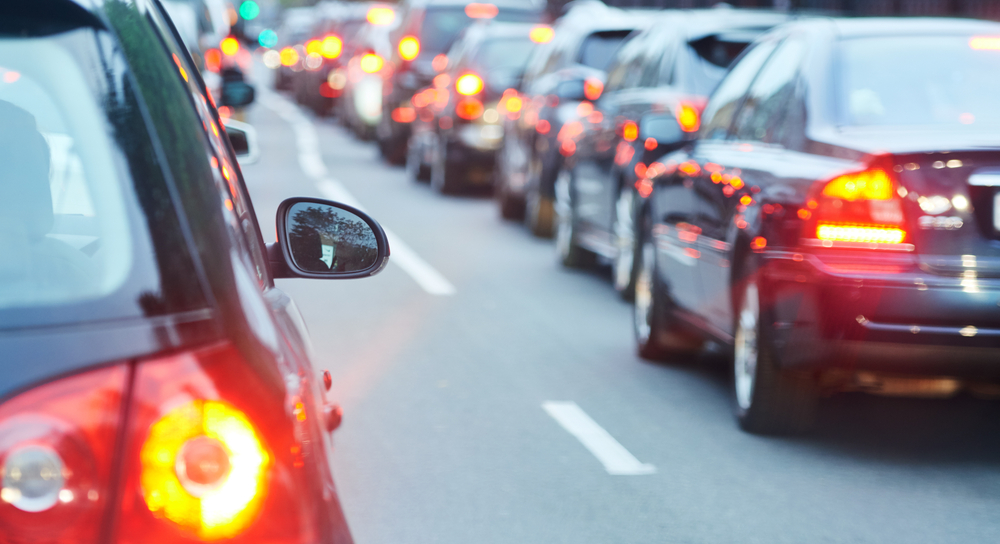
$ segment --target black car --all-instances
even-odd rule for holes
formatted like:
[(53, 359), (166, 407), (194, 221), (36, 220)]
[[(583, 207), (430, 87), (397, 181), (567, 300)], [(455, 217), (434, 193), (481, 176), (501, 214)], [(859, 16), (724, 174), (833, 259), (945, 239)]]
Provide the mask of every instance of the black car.
[(548, 26), (513, 23), (486, 22), (467, 28), (448, 53), (449, 70), (441, 75), (448, 84), (442, 88), (441, 109), (429, 107), (419, 113), (434, 112), (434, 117), (419, 119), (417, 123), (425, 125), (411, 144), (410, 154), (421, 157), (417, 161), (430, 164), (430, 183), (433, 189), (442, 193), (453, 193), (466, 189), (491, 187), (496, 152), (502, 145), (504, 132), (501, 120), (505, 116), (508, 99), (516, 94), (516, 88), (530, 53), (537, 45), (535, 38), (539, 29), (551, 31)]
[(577, 266), (592, 261), (595, 254), (612, 262), (614, 288), (630, 299), (634, 282), (634, 208), (642, 196), (635, 187), (637, 166), (640, 170), (650, 163), (640, 160), (647, 150), (662, 153), (665, 149), (646, 139), (639, 139), (639, 121), (644, 114), (654, 111), (674, 115), (685, 132), (692, 134), (698, 130), (702, 108), (729, 65), (754, 38), (789, 18), (784, 14), (759, 10), (721, 9), (664, 12), (649, 28), (633, 37), (620, 49), (610, 68), (604, 92), (596, 102), (567, 124), (552, 146), (567, 156), (556, 184), (543, 187), (545, 195), (557, 199), (557, 248), (564, 265)]
[(650, 165), (651, 194), (640, 216), (641, 236), (634, 312), (639, 353), (647, 357), (674, 356), (696, 350), (706, 339), (734, 347), (734, 393), (739, 424), (753, 432), (795, 431), (809, 426), (820, 393), (847, 389), (948, 395), (965, 383), (974, 388), (1000, 378), (1000, 191), (1000, 111), (993, 92), (1000, 80), (1000, 24), (954, 19), (823, 19), (793, 23), (769, 34), (747, 50), (708, 101), (698, 140)]
[(614, 9), (597, 2), (572, 3), (568, 11), (554, 26), (555, 36), (549, 44), (538, 49), (529, 62), (519, 92), (519, 99), (522, 109), (519, 115), (510, 117), (505, 123), (505, 141), (497, 162), (495, 195), (503, 218), (514, 219), (522, 217), (533, 234), (545, 237), (552, 235), (554, 225), (552, 187), (563, 158), (555, 141), (565, 121), (576, 118), (580, 102), (597, 100), (603, 88), (607, 68), (621, 44), (632, 32), (656, 19), (656, 12)]
[(399, 7), (401, 22), (391, 33), (392, 57), (387, 61), (391, 66), (391, 74), (386, 84), (382, 110), (386, 113), (375, 131), (381, 154), (392, 164), (403, 164), (407, 158), (407, 148), (411, 132), (411, 124), (415, 118), (412, 97), (420, 90), (429, 86), (434, 76), (447, 68), (446, 54), (459, 34), (477, 20), (493, 20), (499, 22), (542, 22), (545, 18), (544, 3), (533, 0), (506, 0), (487, 3), (470, 3), (463, 0), (409, 0)]
[(37, 0), (0, 3), (0, 159), (5, 167), (0, 182), (0, 347), (3, 357), (0, 391), (0, 524), (5, 542), (202, 542), (353, 542), (332, 479), (330, 431), (339, 423), (339, 408), (329, 403), (306, 353), (306, 332), (291, 300), (273, 285), (275, 277), (339, 278), (369, 276), (383, 268), (389, 251), (382, 228), (362, 213), (332, 202), (298, 198), (283, 202), (276, 217), (279, 242), (265, 247), (232, 144), (253, 148), (253, 132), (225, 129), (198, 72), (157, 0)]

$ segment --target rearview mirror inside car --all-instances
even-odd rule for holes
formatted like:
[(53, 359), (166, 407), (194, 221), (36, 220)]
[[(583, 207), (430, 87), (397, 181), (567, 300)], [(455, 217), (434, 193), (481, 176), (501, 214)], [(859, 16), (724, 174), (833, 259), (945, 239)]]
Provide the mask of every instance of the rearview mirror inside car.
[(388, 262), (389, 247), (385, 232), (377, 222), (361, 211), (346, 205), (331, 201), (309, 198), (293, 198), (284, 201), (279, 207), (277, 215), (278, 243), (267, 248), (274, 278), (297, 277), (324, 279), (345, 279), (371, 276), (381, 271)]
[(667, 146), (680, 144), (686, 140), (685, 134), (678, 123), (674, 115), (670, 113), (650, 113), (645, 115), (640, 119), (639, 128), (639, 139), (644, 142), (651, 138), (653, 138), (658, 146)]
[(242, 165), (250, 164), (256, 161), (259, 155), (256, 130), (249, 124), (228, 118), (223, 118), (222, 123), (225, 128), (226, 133), (233, 148), (237, 158)]

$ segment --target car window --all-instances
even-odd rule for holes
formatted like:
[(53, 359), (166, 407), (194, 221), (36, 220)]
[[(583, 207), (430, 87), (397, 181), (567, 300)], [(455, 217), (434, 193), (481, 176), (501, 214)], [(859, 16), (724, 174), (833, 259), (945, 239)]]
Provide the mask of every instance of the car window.
[(591, 34), (584, 39), (580, 46), (577, 57), (580, 64), (601, 70), (607, 70), (617, 50), (631, 32), (629, 29), (620, 31), (613, 31), (599, 32)]
[(994, 47), (976, 47), (973, 37), (966, 35), (944, 36), (902, 36), (852, 39), (843, 41), (840, 46), (838, 101), (841, 124), (859, 126), (918, 125), (950, 125), (956, 127), (1000, 123), (1000, 108), (996, 108), (996, 89), (1000, 87), (1000, 52)]
[(755, 79), (747, 94), (736, 120), (733, 131), (735, 139), (761, 141), (770, 143), (774, 141), (774, 132), (783, 118), (789, 104), (794, 96), (799, 69), (807, 47), (800, 39), (789, 38), (772, 54)]
[(764, 63), (773, 51), (776, 45), (774, 41), (765, 41), (750, 48), (728, 73), (711, 96), (706, 106), (702, 117), (704, 121), (700, 135), (702, 139), (723, 139), (727, 136), (738, 108), (748, 88)]
[(0, 165), (0, 253), (0, 328), (139, 317), (203, 308), (206, 302), (166, 183), (158, 164), (122, 57), (107, 34), (90, 28), (62, 29), (41, 26), (37, 34), (0, 35)]
[(659, 84), (661, 68), (664, 56), (664, 52), (661, 48), (657, 48), (658, 50), (650, 52), (646, 58), (645, 63), (642, 69), (642, 75), (640, 79), (639, 85), (643, 87), (655, 87)]
[(646, 41), (643, 34), (636, 38), (632, 38), (619, 49), (608, 70), (609, 73), (607, 83), (605, 87), (607, 92), (633, 87), (637, 84), (641, 74), (642, 63), (644, 56)]

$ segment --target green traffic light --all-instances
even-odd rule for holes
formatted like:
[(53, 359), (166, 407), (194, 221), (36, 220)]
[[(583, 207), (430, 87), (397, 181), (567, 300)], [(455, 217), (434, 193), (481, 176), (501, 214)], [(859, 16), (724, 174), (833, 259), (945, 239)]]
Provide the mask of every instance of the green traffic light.
[(239, 15), (245, 20), (251, 20), (257, 17), (260, 13), (260, 9), (257, 3), (252, 0), (246, 0), (241, 5), (239, 9)]

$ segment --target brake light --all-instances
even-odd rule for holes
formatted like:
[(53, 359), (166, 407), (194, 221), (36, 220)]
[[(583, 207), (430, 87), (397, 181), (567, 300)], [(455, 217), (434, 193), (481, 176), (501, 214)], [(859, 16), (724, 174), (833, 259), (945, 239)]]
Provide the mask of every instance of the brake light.
[(635, 141), (638, 137), (638, 127), (636, 123), (632, 121), (626, 121), (622, 127), (622, 136), (625, 141), (630, 142)]
[(204, 55), (205, 67), (208, 71), (214, 72), (218, 72), (221, 68), (222, 57), (221, 52), (217, 49), (213, 48), (207, 50)]
[(460, 118), (466, 120), (472, 120), (476, 119), (483, 114), (484, 108), (482, 103), (476, 98), (467, 98), (460, 99), (456, 105), (456, 115)]
[(378, 55), (373, 53), (369, 53), (362, 56), (359, 62), (359, 65), (362, 71), (369, 74), (373, 74), (379, 72), (383, 66), (383, 59)]
[(471, 73), (467, 73), (457, 77), (455, 84), (455, 89), (460, 95), (469, 96), (477, 94), (483, 90), (484, 84), (482, 79), (478, 75)]
[(969, 47), (974, 50), (1000, 50), (1000, 37), (984, 36), (975, 36), (969, 39)]
[(331, 35), (324, 38), (321, 43), (320, 50), (320, 54), (327, 59), (336, 59), (341, 55), (343, 47), (343, 41), (337, 36)]
[(321, 53), (322, 46), (322, 42), (317, 39), (311, 39), (306, 43), (305, 48), (306, 54), (309, 55), (315, 54), (318, 55)]
[(677, 110), (676, 117), (683, 132), (696, 132), (700, 127), (700, 110), (691, 104), (686, 102), (681, 102)]
[(398, 123), (408, 123), (413, 122), (416, 118), (416, 113), (413, 107), (398, 107), (393, 110), (391, 114), (392, 120)]
[(443, 54), (438, 54), (433, 58), (432, 63), (432, 67), (436, 72), (441, 72), (447, 68), (448, 63), (448, 59), (447, 55)]
[(540, 26), (536, 26), (529, 31), (529, 37), (532, 42), (541, 44), (550, 42), (554, 36), (554, 31), (551, 26), (544, 25)]
[(395, 19), (395, 11), (390, 7), (380, 6), (376, 6), (369, 9), (366, 16), (367, 21), (372, 25), (383, 26), (391, 24)]
[(476, 19), (491, 19), (497, 16), (499, 12), (498, 8), (496, 5), (485, 3), (471, 3), (465, 6), (465, 12), (468, 17)]
[(248, 369), (239, 352), (227, 343), (137, 363), (124, 456), (117, 532), (121, 542), (174, 542), (191, 537), (203, 540), (232, 539), (237, 542), (299, 543), (319, 539), (310, 517), (298, 514), (314, 507), (315, 498), (301, 493), (314, 485), (308, 481), (315, 477), (303, 462), (305, 441), (314, 422), (307, 402), (286, 392), (284, 387), (275, 388)]
[(290, 67), (294, 65), (298, 62), (299, 58), (298, 52), (292, 47), (286, 47), (281, 50), (280, 55), (281, 64), (286, 67)]
[(240, 46), (239, 41), (232, 37), (227, 37), (221, 41), (220, 48), (223, 54), (227, 56), (235, 56), (239, 52)]
[(814, 187), (805, 207), (799, 210), (798, 216), (805, 221), (804, 237), (817, 239), (825, 245), (836, 243), (881, 244), (896, 245), (903, 244), (908, 236), (905, 224), (902, 201), (896, 192), (894, 180), (885, 168), (873, 167), (862, 171), (841, 175)]
[(402, 59), (407, 61), (411, 61), (419, 56), (420, 48), (420, 42), (415, 36), (405, 36), (399, 41), (398, 50)]
[(102, 529), (102, 522), (111, 494), (111, 474), (115, 467), (115, 447), (129, 373), (127, 365), (119, 365), (76, 375), (40, 386), (9, 399), (0, 406), (0, 466), (2, 470), (2, 489), (0, 493), (0, 525), (4, 542), (98, 542)]
[(600, 97), (603, 91), (604, 85), (599, 79), (589, 78), (584, 80), (584, 95), (588, 100), (595, 101)]

